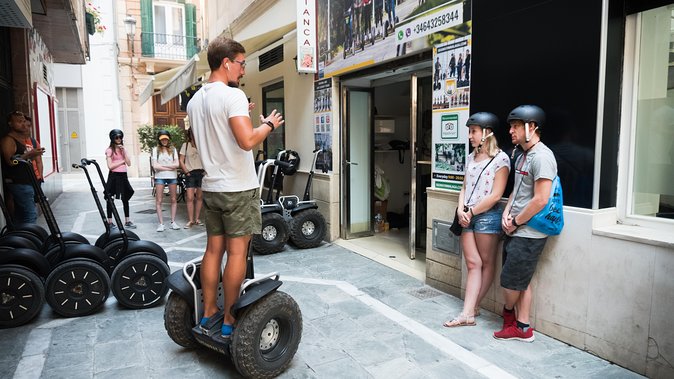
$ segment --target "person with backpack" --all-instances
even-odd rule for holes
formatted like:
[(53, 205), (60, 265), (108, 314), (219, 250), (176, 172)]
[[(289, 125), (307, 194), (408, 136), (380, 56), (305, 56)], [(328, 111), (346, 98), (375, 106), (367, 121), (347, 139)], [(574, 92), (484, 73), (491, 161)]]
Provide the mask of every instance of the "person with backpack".
[(466, 124), (469, 129), (469, 142), (473, 148), (473, 152), (467, 156), (465, 178), (458, 200), (460, 205), (457, 209), (458, 220), (463, 230), (460, 236), (460, 242), (468, 271), (463, 311), (451, 320), (444, 323), (444, 327), (476, 326), (475, 317), (479, 315), (479, 305), (489, 289), (493, 281), (498, 244), (502, 233), (500, 221), (502, 210), (499, 204), (507, 183), (510, 166), (509, 156), (500, 149), (494, 132), (499, 130), (499, 120), (494, 114), (487, 112), (479, 112), (470, 116)]
[(181, 146), (179, 156), (180, 166), (185, 175), (186, 200), (188, 221), (183, 228), (188, 229), (195, 225), (204, 225), (199, 218), (202, 206), (203, 194), (201, 187), (204, 174), (204, 170), (199, 153), (195, 145), (191, 128), (186, 125), (186, 142)]
[(528, 226), (527, 222), (546, 206), (550, 196), (553, 180), (557, 175), (557, 165), (555, 157), (551, 150), (541, 142), (540, 130), (545, 122), (545, 112), (537, 105), (520, 105), (508, 114), (509, 132), (513, 144), (520, 147), (524, 151), (516, 160), (514, 166), (515, 175), (513, 189), (502, 215), (501, 223), (507, 237), (503, 244), (503, 264), (501, 278), (505, 302), (503, 310), (503, 326), (501, 330), (494, 333), (494, 338), (504, 340), (516, 340), (532, 342), (535, 338), (529, 319), (533, 292), (530, 283), (533, 276), (539, 259), (547, 240), (548, 235)]
[(156, 209), (159, 224), (156, 231), (161, 232), (165, 231), (165, 227), (163, 221), (162, 210), (161, 206), (164, 193), (164, 187), (168, 185), (171, 204), (171, 209), (170, 213), (171, 217), (170, 229), (177, 230), (182, 228), (175, 222), (175, 218), (177, 210), (177, 191), (178, 175), (177, 170), (179, 166), (179, 156), (175, 148), (171, 142), (171, 136), (169, 132), (165, 130), (159, 130), (157, 134), (157, 146), (153, 148), (151, 155), (151, 160), (152, 166), (155, 171)]
[[(109, 196), (113, 196), (122, 200), (124, 216), (125, 216), (125, 228), (135, 229), (137, 226), (130, 219), (130, 208), (129, 201), (135, 192), (132, 187), (128, 179), (127, 167), (131, 165), (130, 158), (123, 144), (124, 132), (119, 129), (114, 129), (109, 132), (110, 144), (105, 152), (106, 160), (109, 171), (106, 186), (106, 191)], [(112, 210), (110, 204), (106, 204), (108, 224), (113, 228), (117, 226), (113, 223)]]

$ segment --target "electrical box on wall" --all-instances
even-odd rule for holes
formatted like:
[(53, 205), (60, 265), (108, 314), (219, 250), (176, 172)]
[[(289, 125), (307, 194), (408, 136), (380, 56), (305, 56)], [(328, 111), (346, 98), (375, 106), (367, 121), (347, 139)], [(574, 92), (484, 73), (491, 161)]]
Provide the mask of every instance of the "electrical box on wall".
[(395, 133), (395, 120), (391, 117), (385, 117), (379, 116), (375, 118), (374, 123), (375, 133)]
[(459, 238), (452, 233), (449, 229), (452, 223), (451, 221), (446, 221), (433, 219), (432, 226), (433, 224), (432, 235), (432, 245), (434, 250), (448, 254), (460, 256), (461, 252), (459, 242)]

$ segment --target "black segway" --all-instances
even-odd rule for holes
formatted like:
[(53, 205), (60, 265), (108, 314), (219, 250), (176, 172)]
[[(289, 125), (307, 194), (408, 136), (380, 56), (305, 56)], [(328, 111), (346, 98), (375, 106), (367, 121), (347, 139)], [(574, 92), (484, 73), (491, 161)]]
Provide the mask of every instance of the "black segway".
[[(0, 232), (0, 236), (11, 235), (17, 235), (30, 240), (37, 246), (37, 250), (44, 254), (59, 243), (54, 236), (50, 235), (50, 233), (38, 224), (21, 223), (19, 224), (14, 223), (13, 219), (8, 210), (3, 197), (0, 194), (0, 207), (7, 223)], [(90, 242), (83, 236), (73, 232), (62, 232), (61, 237), (67, 244), (87, 244)]]
[(298, 247), (303, 249), (316, 247), (320, 245), (324, 238), (327, 231), (327, 223), (324, 217), (319, 211), (315, 200), (311, 200), (311, 189), (317, 157), (323, 150), (318, 149), (313, 152), (313, 160), (302, 199), (295, 195), (282, 196), (277, 200), (282, 206), (285, 218), (289, 220), (290, 241)]
[(51, 208), (35, 176), (31, 162), (17, 158), (13, 159), (13, 164), (22, 165), (28, 173), (46, 222), (51, 233), (50, 237), (56, 241), (56, 245), (52, 245), (44, 254), (51, 267), (51, 270), (46, 280), (45, 297), (47, 302), (56, 313), (65, 317), (77, 317), (90, 314), (101, 308), (109, 296), (110, 288), (110, 282), (108, 272), (104, 269), (109, 266), (108, 258), (103, 250), (87, 243), (67, 243), (63, 237)]
[(16, 327), (29, 322), (38, 315), (45, 302), (45, 292), (44, 279), (49, 274), (50, 266), (45, 256), (36, 250), (34, 245), (31, 241), (15, 235), (0, 236), (0, 328)]
[(258, 253), (264, 255), (279, 252), (285, 247), (289, 237), (289, 232), (287, 224), (283, 216), (283, 207), (277, 202), (272, 201), (275, 180), (272, 177), (271, 183), (267, 197), (268, 201), (262, 201), (262, 190), (265, 180), (266, 173), (270, 167), (278, 167), (283, 166), (290, 170), (290, 164), (276, 159), (267, 159), (267, 160), (256, 162), (258, 166), (258, 179), (260, 186), (262, 226), (260, 234), (253, 235), (251, 242), (254, 250)]
[[(92, 181), (88, 172), (84, 167), (76, 164), (72, 164), (73, 169), (83, 167), (95, 202), (100, 216), (105, 228), (105, 232), (98, 237), (94, 245), (101, 248), (105, 249), (106, 246), (114, 241), (123, 239), (122, 233), (124, 233), (129, 240), (139, 240), (140, 238), (134, 233), (130, 231), (125, 231), (120, 219), (115, 219), (117, 227), (117, 229), (113, 229), (111, 224), (107, 222), (107, 218), (104, 210)], [(104, 188), (104, 197), (107, 203), (108, 198), (105, 188), (105, 181), (101, 178)], [(81, 162), (84, 166), (87, 163)]]
[(96, 161), (82, 158), (81, 165), (72, 164), (74, 168), (80, 168), (84, 171), (93, 191), (99, 211), (103, 213), (103, 208), (98, 199), (86, 166), (92, 163), (96, 168), (104, 188), (104, 197), (107, 203), (111, 207), (113, 216), (119, 228), (120, 238), (108, 241), (103, 250), (109, 259), (109, 270), (112, 270), (112, 292), (119, 303), (127, 308), (136, 309), (149, 308), (160, 304), (168, 290), (165, 279), (171, 274), (166, 253), (162, 247), (152, 241), (136, 240), (132, 241), (127, 235), (119, 214), (114, 204), (114, 199), (105, 189), (105, 182), (99, 165)]
[[(205, 346), (222, 354), (229, 355), (236, 368), (244, 377), (257, 378), (272, 378), (278, 376), (288, 367), (298, 348), (302, 332), (302, 316), (298, 305), (292, 297), (278, 289), (282, 284), (277, 273), (271, 273), (254, 279), (252, 253), (249, 245), (246, 279), (241, 287), (240, 297), (230, 310), (236, 319), (233, 332), (230, 338), (221, 338), (220, 331), (222, 318), (213, 322), (214, 328), (204, 333), (198, 325), (203, 313), (202, 292), (200, 280), (201, 257), (186, 263), (181, 271), (174, 272), (169, 278), (169, 286), (172, 290), (166, 305), (164, 315), (165, 327), (170, 338), (179, 345), (189, 348)], [(222, 285), (219, 285), (218, 306), (223, 307)]]

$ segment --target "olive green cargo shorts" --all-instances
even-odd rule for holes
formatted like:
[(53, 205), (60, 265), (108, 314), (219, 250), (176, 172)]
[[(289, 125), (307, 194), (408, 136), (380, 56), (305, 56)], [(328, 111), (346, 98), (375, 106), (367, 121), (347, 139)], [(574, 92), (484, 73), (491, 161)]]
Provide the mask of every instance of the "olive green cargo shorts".
[(255, 234), (259, 234), (261, 230), (261, 221), (259, 188), (237, 192), (203, 192), (203, 205), (206, 215), (205, 219), (207, 235), (225, 235), (231, 238)]

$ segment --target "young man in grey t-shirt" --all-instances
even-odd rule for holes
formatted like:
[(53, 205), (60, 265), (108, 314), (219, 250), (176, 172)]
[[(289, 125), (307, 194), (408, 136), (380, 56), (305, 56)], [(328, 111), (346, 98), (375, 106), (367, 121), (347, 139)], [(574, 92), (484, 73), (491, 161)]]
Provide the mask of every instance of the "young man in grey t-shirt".
[(502, 227), (507, 236), (503, 246), (504, 262), (501, 275), (501, 285), (504, 290), (505, 302), (503, 312), (504, 321), (502, 330), (494, 333), (496, 339), (532, 342), (535, 338), (529, 320), (532, 296), (531, 282), (538, 260), (547, 240), (547, 235), (526, 225), (527, 221), (544, 208), (548, 201), (553, 180), (557, 174), (557, 165), (553, 152), (540, 141), (540, 129), (545, 121), (545, 113), (540, 107), (533, 105), (521, 105), (510, 112), (508, 119), (510, 126), (509, 133), (513, 143), (521, 147), (523, 153), (515, 162), (515, 174), (514, 187), (502, 216)]

